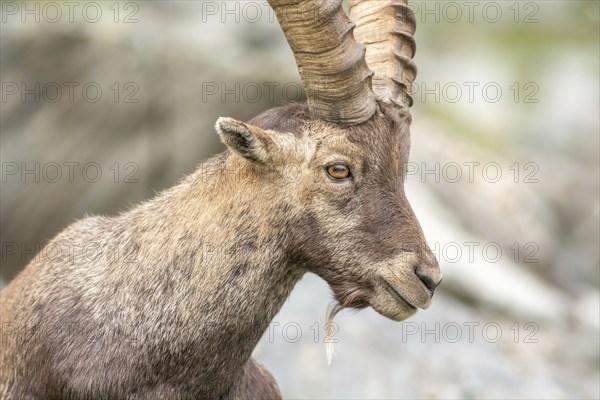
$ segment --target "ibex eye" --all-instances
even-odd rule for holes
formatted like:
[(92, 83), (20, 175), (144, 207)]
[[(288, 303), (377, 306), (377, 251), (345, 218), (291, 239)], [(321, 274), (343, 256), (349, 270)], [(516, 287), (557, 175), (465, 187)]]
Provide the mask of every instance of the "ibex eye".
[(339, 163), (327, 165), (326, 170), (327, 174), (332, 178), (338, 180), (342, 180), (350, 178), (351, 176), (350, 168), (345, 164)]

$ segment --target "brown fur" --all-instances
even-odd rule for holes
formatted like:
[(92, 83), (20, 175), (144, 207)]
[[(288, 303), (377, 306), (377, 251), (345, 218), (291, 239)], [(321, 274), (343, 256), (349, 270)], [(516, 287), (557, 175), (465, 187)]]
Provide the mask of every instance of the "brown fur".
[[(268, 111), (249, 123), (220, 119), (217, 130), (230, 150), (202, 164), (196, 172), (148, 202), (114, 217), (92, 217), (76, 222), (59, 234), (0, 294), (2, 337), (0, 356), (0, 393), (3, 399), (117, 399), (280, 398), (279, 391), (271, 376), (250, 357), (253, 349), (301, 276), (308, 270), (327, 280), (342, 307), (373, 307), (383, 315), (400, 320), (429, 305), (432, 292), (416, 274), (416, 267), (437, 284), (441, 274), (403, 192), (404, 167), (409, 151), (408, 117), (381, 103), (378, 112), (367, 122), (357, 126), (342, 128), (330, 123), (310, 120), (306, 105), (292, 105)], [(355, 180), (338, 184), (325, 175), (324, 165), (340, 160), (350, 164)], [(61, 248), (61, 254), (49, 253), (50, 248)]]

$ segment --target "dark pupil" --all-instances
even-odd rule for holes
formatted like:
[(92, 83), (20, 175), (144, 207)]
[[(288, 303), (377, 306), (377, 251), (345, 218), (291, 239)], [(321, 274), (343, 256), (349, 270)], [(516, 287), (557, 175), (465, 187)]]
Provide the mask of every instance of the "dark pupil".
[(338, 165), (334, 166), (334, 173), (338, 175), (344, 175), (346, 171), (346, 167), (341, 165)]

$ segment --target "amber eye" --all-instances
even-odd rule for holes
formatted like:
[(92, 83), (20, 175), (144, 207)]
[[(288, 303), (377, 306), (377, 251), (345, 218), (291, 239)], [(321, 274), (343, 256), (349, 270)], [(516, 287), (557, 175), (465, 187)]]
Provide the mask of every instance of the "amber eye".
[(347, 165), (340, 163), (330, 165), (325, 168), (327, 172), (330, 177), (335, 179), (340, 180), (346, 179), (351, 177), (350, 169)]

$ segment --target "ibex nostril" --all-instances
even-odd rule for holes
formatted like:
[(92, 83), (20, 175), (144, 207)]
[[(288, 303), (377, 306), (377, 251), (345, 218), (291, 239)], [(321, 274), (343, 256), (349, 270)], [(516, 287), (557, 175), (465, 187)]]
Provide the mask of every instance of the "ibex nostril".
[(435, 282), (433, 277), (427, 272), (422, 268), (418, 267), (414, 269), (416, 275), (426, 287), (429, 290), (433, 293), (437, 287), (441, 282), (441, 278), (438, 282)]

